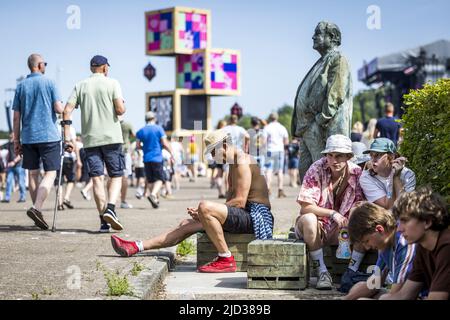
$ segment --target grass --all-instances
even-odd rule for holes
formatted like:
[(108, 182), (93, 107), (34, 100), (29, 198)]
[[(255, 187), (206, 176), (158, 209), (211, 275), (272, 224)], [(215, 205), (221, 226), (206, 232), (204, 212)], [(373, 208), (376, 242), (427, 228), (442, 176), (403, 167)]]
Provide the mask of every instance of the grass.
[(130, 272), (132, 276), (138, 276), (140, 272), (144, 270), (144, 265), (140, 264), (142, 263), (137, 262), (133, 262), (133, 267)]
[(121, 275), (119, 269), (114, 272), (106, 271), (105, 269), (104, 274), (104, 276), (106, 280), (108, 288), (108, 296), (132, 295), (132, 292), (131, 287), (129, 283), (127, 275)]
[(176, 251), (177, 255), (181, 256), (185, 256), (194, 254), (197, 251), (193, 242), (187, 239), (185, 239), (178, 245)]
[(32, 294), (31, 292), (32, 300), (40, 300), (40, 297), (38, 293), (33, 292)]

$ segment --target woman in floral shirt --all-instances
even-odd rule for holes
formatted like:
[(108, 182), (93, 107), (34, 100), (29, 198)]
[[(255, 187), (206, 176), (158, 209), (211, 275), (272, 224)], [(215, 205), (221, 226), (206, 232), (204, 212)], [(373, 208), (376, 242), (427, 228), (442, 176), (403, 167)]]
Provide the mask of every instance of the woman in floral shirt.
[[(340, 229), (347, 226), (350, 210), (356, 202), (363, 200), (363, 194), (359, 184), (359, 179), (363, 169), (349, 160), (353, 157), (351, 140), (347, 137), (342, 135), (332, 135), (327, 139), (326, 148), (322, 152), (325, 156), (311, 165), (304, 178), (297, 201), (301, 207), (300, 214), (297, 218), (295, 228), (297, 237), (304, 240), (310, 253), (311, 258), (319, 269), (318, 281), (316, 288), (322, 290), (332, 290), (332, 279), (324, 262), (322, 248), (326, 245), (337, 245)], [(343, 282), (349, 276), (354, 276), (358, 271), (359, 266), (364, 256), (364, 249), (355, 244), (349, 268), (342, 278)]]

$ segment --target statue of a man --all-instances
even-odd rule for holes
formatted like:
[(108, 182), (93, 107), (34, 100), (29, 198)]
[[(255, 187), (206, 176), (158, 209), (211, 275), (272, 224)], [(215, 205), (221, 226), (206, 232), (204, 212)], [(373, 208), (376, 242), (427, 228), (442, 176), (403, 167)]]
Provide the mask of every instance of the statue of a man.
[(320, 152), (324, 149), (327, 138), (331, 135), (338, 134), (350, 136), (352, 112), (352, 83), (350, 69), (347, 59), (336, 49), (341, 43), (341, 32), (336, 24), (322, 21), (317, 25), (313, 38), (313, 48), (320, 53), (321, 57), (309, 71), (297, 90), (291, 127), (292, 135), (299, 138), (300, 148), (300, 159), (299, 168), (301, 180), (312, 163), (318, 160), (323, 156)]

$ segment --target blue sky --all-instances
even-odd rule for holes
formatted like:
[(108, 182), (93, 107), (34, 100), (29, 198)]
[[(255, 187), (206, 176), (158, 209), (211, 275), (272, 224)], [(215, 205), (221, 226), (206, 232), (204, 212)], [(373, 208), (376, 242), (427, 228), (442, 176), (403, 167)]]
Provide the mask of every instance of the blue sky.
[[(366, 87), (357, 80), (357, 69), (361, 67), (364, 60), (370, 61), (374, 57), (432, 42), (439, 39), (450, 39), (450, 2), (446, 0), (399, 0), (393, 1), (369, 0), (322, 0), (318, 1), (288, 0), (206, 0), (183, 1), (137, 0), (124, 1), (116, 0), (34, 0), (0, 0), (0, 30), (2, 71), (0, 75), (0, 101), (2, 105), (5, 98), (4, 89), (15, 86), (15, 79), (28, 73), (26, 61), (29, 54), (35, 52), (41, 53), (49, 64), (47, 68), (47, 76), (57, 81), (63, 101), (67, 99), (75, 83), (89, 76), (89, 59), (96, 54), (106, 55), (111, 63), (110, 76), (120, 81), (128, 110), (126, 118), (137, 128), (144, 124), (145, 92), (171, 90), (175, 87), (174, 58), (145, 56), (144, 12), (178, 5), (190, 7), (210, 9), (212, 13), (212, 47), (236, 49), (242, 52), (242, 94), (238, 97), (216, 97), (212, 99), (213, 125), (227, 113), (234, 102), (238, 102), (246, 112), (263, 117), (285, 103), (292, 104), (299, 83), (319, 56), (312, 48), (312, 34), (317, 23), (321, 20), (334, 21), (341, 29), (344, 38), (341, 49), (350, 61), (353, 73), (354, 92)], [(69, 5), (78, 5), (81, 10), (81, 30), (67, 30), (66, 23), (69, 16), (66, 11)], [(366, 25), (369, 16), (366, 12), (369, 5), (378, 5), (381, 10), (381, 30), (369, 30)], [(143, 68), (150, 61), (157, 68), (157, 76), (149, 83), (143, 76)], [(7, 129), (3, 105), (0, 111), (0, 129)], [(75, 114), (74, 123), (79, 131), (79, 114)]]

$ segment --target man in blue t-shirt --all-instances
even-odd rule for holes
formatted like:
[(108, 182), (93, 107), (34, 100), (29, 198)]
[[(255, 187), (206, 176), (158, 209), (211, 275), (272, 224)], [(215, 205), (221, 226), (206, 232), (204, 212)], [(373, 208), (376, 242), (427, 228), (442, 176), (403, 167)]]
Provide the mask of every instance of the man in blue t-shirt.
[(164, 175), (163, 165), (162, 148), (164, 148), (170, 152), (172, 161), (173, 161), (173, 154), (171, 146), (162, 127), (156, 124), (156, 118), (155, 113), (150, 111), (146, 115), (146, 119), (147, 125), (137, 132), (136, 137), (138, 140), (138, 147), (142, 148), (144, 155), (145, 172), (150, 192), (148, 199), (154, 208), (158, 208), (159, 206), (158, 194), (165, 180)]
[[(47, 65), (42, 56), (38, 54), (31, 54), (28, 59), (28, 66), (31, 72), (26, 79), (18, 84), (13, 102), (14, 118), (14, 153), (23, 155), (23, 168), (29, 170), (29, 188), (33, 206), (27, 211), (27, 215), (34, 221), (35, 225), (44, 230), (48, 230), (48, 225), (44, 219), (41, 210), (56, 177), (56, 173), (60, 168), (60, 131), (56, 124), (57, 118), (57, 113), (63, 113), (63, 108), (55, 84), (50, 80), (43, 76)], [(40, 164), (41, 160), (45, 173), (40, 183)]]
[(377, 121), (376, 127), (373, 138), (375, 139), (378, 137), (387, 138), (394, 142), (395, 145), (397, 145), (399, 138), (401, 126), (399, 122), (397, 122), (398, 118), (394, 117), (394, 105), (391, 103), (387, 103), (385, 107), (385, 116)]
[(381, 294), (386, 292), (383, 287), (388, 285), (391, 293), (398, 292), (406, 281), (410, 272), (411, 272), (416, 251), (416, 244), (408, 244), (404, 237), (398, 232), (396, 232), (397, 222), (391, 212), (375, 204), (369, 202), (365, 202), (354, 208), (348, 224), (348, 228), (351, 242), (359, 242), (368, 250), (373, 249), (378, 250), (378, 258), (373, 275), (366, 282), (359, 282), (353, 286), (348, 295), (343, 298), (347, 300), (353, 300), (363, 298), (378, 298)]

